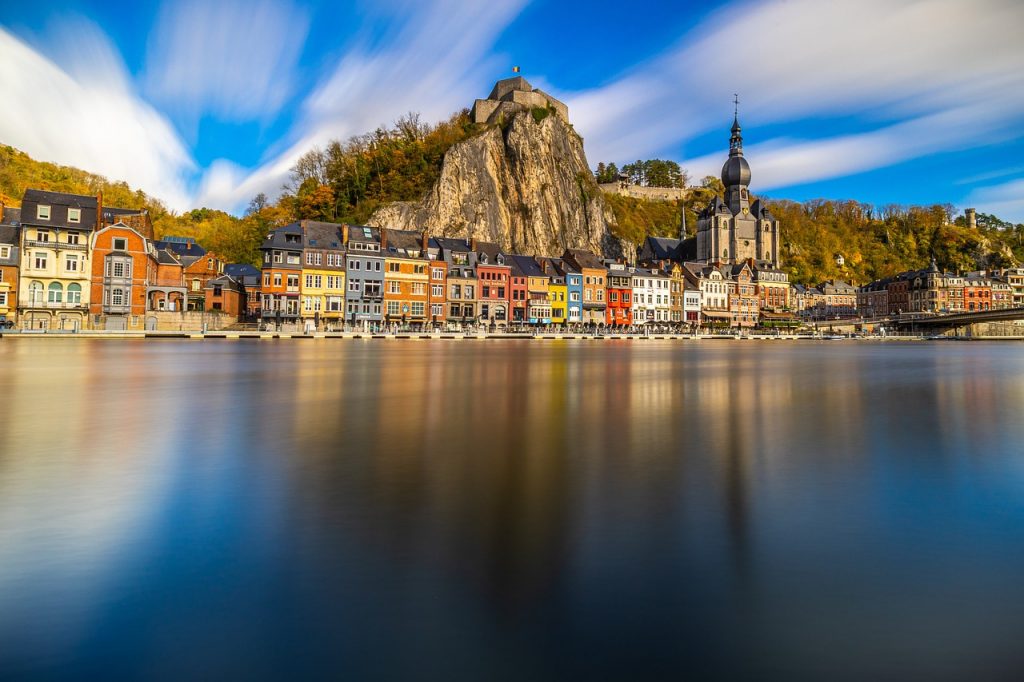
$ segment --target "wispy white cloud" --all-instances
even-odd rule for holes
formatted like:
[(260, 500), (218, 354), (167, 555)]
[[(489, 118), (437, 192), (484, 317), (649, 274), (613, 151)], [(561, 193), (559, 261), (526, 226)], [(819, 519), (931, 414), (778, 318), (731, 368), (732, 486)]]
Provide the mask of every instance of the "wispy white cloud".
[(263, 118), (275, 114), (293, 93), (296, 66), (309, 29), (309, 17), (306, 11), (285, 0), (186, 0), (182, 2), (164, 1), (152, 30), (143, 82), (146, 93), (166, 110), (182, 116), (192, 123), (202, 114), (210, 113), (223, 121), (235, 122)]
[[(670, 51), (601, 88), (565, 95), (593, 160), (628, 159), (663, 153), (710, 130), (727, 130), (732, 92), (741, 92), (741, 119), (759, 125), (793, 122), (808, 118), (859, 116), (866, 132), (815, 141), (772, 140), (763, 149), (772, 155), (756, 160), (755, 172), (772, 187), (870, 170), (924, 154), (983, 143), (993, 136), (1013, 134), (1024, 117), (1024, 52), (1019, 45), (1019, 26), (1024, 25), (1024, 4), (1002, 0), (862, 0), (824, 3), (813, 0), (766, 0), (731, 4), (705, 20)], [(705, 158), (685, 162), (693, 169), (708, 165)]]
[(506, 68), (499, 56), (490, 54), (497, 38), (524, 6), (526, 0), (496, 0), (484, 3), (464, 3), (457, 0), (445, 0), (429, 3), (393, 2), (376, 4), (374, 11), (387, 13), (388, 31), (382, 35), (359, 34), (352, 40), (350, 48), (304, 102), (302, 112), (284, 147), (278, 148), (260, 168), (250, 171), (226, 161), (217, 162), (208, 172), (199, 191), (199, 203), (232, 209), (243, 205), (259, 191), (275, 196), (288, 178), (288, 171), (298, 157), (314, 146), (371, 130), (408, 111), (418, 111), (425, 120), (440, 120), (461, 107), (468, 106)]
[(999, 216), (1000, 218), (1017, 223), (1024, 223), (1024, 178), (1019, 178), (997, 185), (978, 189), (972, 192), (968, 199), (968, 204), (976, 207), (979, 211)]
[(65, 39), (50, 41), (57, 51), (51, 60), (0, 26), (0, 81), (4, 88), (4, 101), (0, 115), (0, 139), (21, 149), (33, 157), (85, 169), (115, 180), (125, 180), (180, 210), (191, 204), (186, 182), (196, 169), (192, 157), (167, 119), (134, 94), (124, 65), (103, 33), (86, 20), (73, 19), (57, 25), (48, 37), (64, 35)]

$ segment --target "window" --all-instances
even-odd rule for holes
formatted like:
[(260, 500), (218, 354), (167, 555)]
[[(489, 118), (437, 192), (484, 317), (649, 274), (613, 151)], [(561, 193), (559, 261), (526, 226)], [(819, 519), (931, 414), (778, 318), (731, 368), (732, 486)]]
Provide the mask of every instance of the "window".
[(444, 280), (444, 269), (440, 268), (432, 268), (432, 279), (437, 280)]
[(63, 289), (61, 284), (57, 282), (52, 282), (47, 289), (47, 301), (50, 303), (58, 303), (62, 302), (63, 293)]
[(297, 265), (301, 264), (301, 259), (298, 253), (289, 253), (287, 256), (287, 263), (290, 264)]
[(10, 257), (11, 248), (8, 246), (0, 246), (0, 258), (5, 259)]
[(44, 220), (50, 220), (51, 214), (51, 207), (48, 205), (37, 205), (37, 219)]
[(431, 304), (431, 317), (439, 317), (443, 315), (443, 304)]
[(289, 291), (297, 291), (299, 287), (299, 276), (296, 274), (287, 274), (287, 287)]
[(127, 251), (127, 238), (113, 238), (113, 250), (118, 251)]
[(360, 270), (361, 268), (361, 262), (357, 260), (353, 260), (350, 264), (350, 269), (355, 270)]
[(279, 264), (283, 262), (283, 257), (281, 252), (274, 251), (273, 256), (273, 262)]
[(81, 223), (81, 208), (68, 208), (68, 223)]
[(313, 278), (313, 288), (318, 288), (316, 289), (322, 288), (323, 280), (323, 275), (314, 275)]
[(426, 285), (420, 282), (416, 282), (412, 284), (412, 295), (425, 295), (426, 291)]
[(389, 294), (401, 294), (401, 286), (399, 282), (395, 281), (389, 281), (388, 284), (388, 290), (387, 290)]
[(432, 285), (431, 290), (431, 296), (437, 298), (444, 296), (443, 285)]
[(306, 275), (305, 278), (305, 285), (303, 285), (307, 288), (312, 288), (313, 286), (313, 276), (311, 275)]
[(488, 286), (483, 286), (481, 292), (481, 297), (484, 298), (489, 298), (490, 296), (490, 287)]
[(36, 241), (43, 242), (50, 242), (50, 234), (49, 230), (37, 229), (36, 232)]
[(387, 301), (387, 315), (399, 315), (400, 305), (398, 301)]
[(411, 305), (411, 312), (413, 316), (423, 316), (425, 312), (425, 303), (421, 301), (414, 301)]
[(388, 272), (400, 272), (400, 264), (396, 262), (390, 262), (392, 263), (388, 263)]
[(77, 272), (79, 268), (78, 269), (79, 261), (78, 256), (73, 254), (66, 254), (65, 268), (67, 272)]
[(376, 261), (374, 264), (374, 270), (380, 273), (382, 265), (381, 261)]
[[(112, 263), (113, 273), (113, 277), (117, 278), (121, 278), (125, 277), (125, 263), (118, 261)], [(197, 290), (195, 283), (199, 280), (193, 280), (193, 290)]]
[(474, 296), (474, 286), (470, 285), (464, 285), (464, 297), (467, 299), (472, 299)]
[(43, 270), (47, 268), (48, 264), (48, 254), (44, 252), (36, 252), (34, 255), (33, 266), (34, 264), (34, 269)]
[(505, 298), (505, 287), (502, 286), (497, 288), (497, 297), (500, 298)]
[(75, 231), (68, 231), (67, 234), (67, 243), (73, 245), (78, 245), (80, 242), (80, 233)]

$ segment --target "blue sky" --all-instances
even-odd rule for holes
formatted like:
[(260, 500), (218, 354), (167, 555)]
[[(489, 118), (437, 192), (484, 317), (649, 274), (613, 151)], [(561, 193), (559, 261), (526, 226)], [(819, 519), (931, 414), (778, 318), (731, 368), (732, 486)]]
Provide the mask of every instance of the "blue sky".
[(584, 137), (589, 163), (659, 157), (676, 159), (696, 178), (718, 172), (726, 154), (734, 91), (740, 94), (746, 153), (753, 168), (752, 190), (776, 198), (850, 198), (875, 204), (948, 202), (1024, 222), (1024, 44), (1017, 35), (1024, 24), (1024, 3), (1014, 0), (757, 0), (711, 3), (649, 3), (494, 0), (486, 3), (398, 0), (315, 2), (296, 0), (192, 0), (125, 3), (61, 0), (45, 3), (4, 3), (0, 13), (0, 140), (42, 159), (78, 166), (140, 187), (179, 210), (202, 205), (238, 211), (260, 190), (275, 196), (297, 156), (315, 145), (371, 130), (413, 109), (432, 122), (470, 104), (518, 64), (529, 81), (566, 101), (575, 127)]

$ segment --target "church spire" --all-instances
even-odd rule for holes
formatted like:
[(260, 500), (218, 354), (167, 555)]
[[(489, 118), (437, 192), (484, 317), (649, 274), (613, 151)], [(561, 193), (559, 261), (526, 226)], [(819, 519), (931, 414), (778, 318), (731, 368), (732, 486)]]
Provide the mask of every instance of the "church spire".
[(738, 94), (734, 94), (734, 121), (731, 129), (730, 148), (730, 156), (743, 156), (741, 129), (738, 119), (738, 105), (739, 103)]

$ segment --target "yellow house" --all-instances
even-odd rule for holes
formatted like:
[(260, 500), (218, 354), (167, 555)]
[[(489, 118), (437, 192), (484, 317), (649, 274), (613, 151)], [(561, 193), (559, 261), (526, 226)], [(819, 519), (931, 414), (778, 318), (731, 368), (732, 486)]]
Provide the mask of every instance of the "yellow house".
[(300, 222), (303, 235), (303, 264), (300, 282), (300, 316), (306, 326), (324, 329), (339, 329), (344, 319), (346, 278), (344, 269), (345, 254), (342, 225), (305, 220)]
[(19, 322), (24, 328), (76, 330), (87, 327), (91, 277), (89, 236), (99, 223), (97, 197), (92, 197), (28, 189), (24, 195), (21, 214), (21, 258), (18, 291)]

